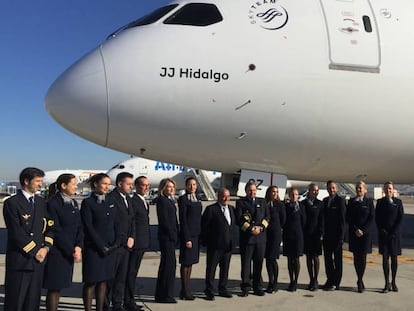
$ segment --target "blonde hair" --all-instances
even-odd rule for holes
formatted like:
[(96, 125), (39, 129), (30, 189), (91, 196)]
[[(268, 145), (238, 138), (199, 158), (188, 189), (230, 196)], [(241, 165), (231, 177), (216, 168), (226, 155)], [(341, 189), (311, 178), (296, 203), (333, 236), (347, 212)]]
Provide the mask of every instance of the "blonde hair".
[(158, 190), (159, 188), (158, 195), (159, 196), (164, 196), (164, 192), (167, 187), (168, 183), (172, 183), (174, 187), (175, 188), (176, 188), (176, 184), (175, 181), (170, 178), (166, 178), (162, 179), (159, 185)]
[(367, 186), (365, 182), (363, 181), (358, 181), (357, 183), (356, 181), (355, 187), (362, 186), (366, 189), (367, 189)]

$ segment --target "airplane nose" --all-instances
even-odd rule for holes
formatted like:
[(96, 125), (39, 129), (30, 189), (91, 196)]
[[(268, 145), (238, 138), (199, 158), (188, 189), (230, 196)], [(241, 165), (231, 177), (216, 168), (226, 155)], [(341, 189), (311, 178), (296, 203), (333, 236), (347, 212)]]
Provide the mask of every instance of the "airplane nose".
[(107, 141), (108, 121), (108, 107), (107, 90), (104, 63), (100, 47), (85, 56), (69, 68), (52, 84), (47, 93), (45, 101), (46, 110), (58, 123), (70, 131), (86, 139), (105, 146)]

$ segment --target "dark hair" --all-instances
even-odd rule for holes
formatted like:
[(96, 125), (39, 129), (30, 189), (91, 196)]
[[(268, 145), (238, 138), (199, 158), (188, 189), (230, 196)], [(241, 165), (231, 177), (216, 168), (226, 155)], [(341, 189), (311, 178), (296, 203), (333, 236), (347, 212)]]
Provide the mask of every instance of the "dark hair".
[(48, 188), (47, 199), (50, 199), (51, 198), (56, 194), (57, 190), (56, 186), (56, 182), (54, 182), (50, 184)]
[[(268, 188), (266, 191), (265, 197), (265, 201), (268, 203), (272, 201), (271, 196), (272, 189), (276, 189), (278, 190), (279, 188), (277, 186), (273, 185), (269, 187)], [(277, 196), (277, 200), (280, 200), (279, 195)]]
[(294, 190), (295, 191), (299, 192), (299, 189), (295, 187), (293, 187), (289, 189), (289, 196), (293, 195)]
[(126, 178), (133, 178), (133, 175), (131, 173), (127, 172), (122, 172), (118, 174), (116, 178), (116, 184), (117, 186), (119, 182), (123, 182)]
[(36, 177), (44, 177), (45, 175), (44, 171), (34, 167), (28, 167), (24, 169), (23, 169), (20, 174), (19, 177), (20, 184), (23, 188), (25, 184), (24, 183), (25, 180), (28, 180), (29, 182)]
[(188, 177), (185, 181), (185, 185), (187, 186), (189, 181), (193, 180), (197, 182), (196, 178), (194, 177)]
[(143, 175), (138, 177), (137, 177), (134, 182), (135, 187), (137, 187), (140, 183), (141, 179), (149, 179), (145, 176)]
[(56, 185), (57, 190), (61, 191), (62, 189), (62, 184), (68, 185), (67, 184), (73, 179), (77, 177), (76, 176), (72, 174), (66, 173), (62, 174), (57, 178), (57, 179), (55, 183)]
[(326, 184), (327, 188), (331, 183), (332, 185), (332, 183), (336, 185), (338, 183), (334, 182), (336, 181), (330, 180), (329, 181), (328, 180)]
[(253, 185), (257, 188), (257, 186), (255, 182), (251, 180), (247, 182), (245, 186), (245, 191), (247, 191), (250, 186)]
[(89, 179), (88, 183), (93, 191), (94, 190), (96, 189), (96, 188), (94, 184), (100, 181), (105, 178), (111, 178), (105, 173), (99, 173), (94, 175)]

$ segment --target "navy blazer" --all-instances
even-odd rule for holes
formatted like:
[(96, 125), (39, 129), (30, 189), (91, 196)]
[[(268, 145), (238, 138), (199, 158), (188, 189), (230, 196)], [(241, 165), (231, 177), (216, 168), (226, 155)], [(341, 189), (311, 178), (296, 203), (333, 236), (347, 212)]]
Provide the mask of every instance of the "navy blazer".
[(78, 203), (72, 199), (72, 204), (65, 204), (63, 199), (59, 192), (47, 202), (47, 208), (50, 218), (54, 220), (55, 242), (55, 247), (51, 249), (51, 253), (60, 252), (67, 258), (73, 258), (74, 247), (79, 246), (77, 247), (83, 248), (83, 228)]
[(188, 194), (183, 194), (185, 195), (180, 196), (178, 200), (179, 218), (181, 239), (185, 242), (190, 241), (192, 237), (199, 237), (201, 230), (201, 220), (202, 206), (201, 202), (197, 196), (198, 202), (193, 202), (188, 199)]
[(34, 270), (34, 265), (38, 262), (35, 258), (36, 253), (44, 246), (52, 247), (54, 241), (53, 224), (53, 220), (49, 219), (47, 215), (46, 204), (45, 200), (41, 197), (36, 195), (34, 199), (34, 208), (33, 208), (20, 189), (16, 195), (9, 198), (4, 202), (3, 211), (4, 218), (8, 234), (7, 240), (6, 263), (6, 269), (15, 270)]
[(401, 228), (403, 219), (404, 211), (402, 202), (399, 198), (392, 197), (393, 203), (389, 202), (388, 198), (385, 197), (378, 200), (375, 211), (375, 221), (378, 229), (379, 235), (384, 234), (388, 236), (394, 236), (399, 237), (401, 234)]
[(323, 211), (324, 229), (323, 242), (325, 247), (331, 248), (335, 248), (342, 244), (344, 239), (345, 229), (345, 219), (346, 207), (345, 200), (338, 195), (336, 195), (332, 200), (330, 205), (328, 205), (329, 201), (329, 197), (323, 198)]
[(121, 236), (120, 240), (121, 246), (126, 246), (128, 238), (132, 237), (135, 241), (136, 232), (135, 231), (134, 210), (131, 197), (127, 193), (126, 198), (128, 203), (128, 207), (125, 203), (124, 199), (121, 194), (116, 187), (112, 192), (108, 194), (107, 198), (115, 202), (118, 213), (120, 229)]
[(228, 251), (232, 249), (233, 245), (233, 234), (234, 226), (236, 222), (234, 211), (234, 206), (228, 205), (231, 221), (230, 226), (223, 212), (219, 203), (217, 203), (207, 206), (204, 211), (202, 215), (201, 222), (202, 226), (201, 237), (202, 243), (207, 246), (208, 249), (215, 249), (224, 250)]
[(149, 212), (149, 204), (148, 207), (148, 211), (142, 199), (135, 193), (132, 199), (132, 205), (134, 210), (135, 218), (134, 216), (135, 224), (135, 231), (136, 229), (134, 248), (137, 249), (148, 249), (150, 246), (150, 235)]
[(160, 240), (164, 240), (172, 242), (177, 243), (179, 230), (178, 225), (177, 214), (176, 216), (177, 210), (174, 202), (168, 198), (164, 196), (160, 196), (157, 200), (157, 204), (158, 230), (158, 237)]

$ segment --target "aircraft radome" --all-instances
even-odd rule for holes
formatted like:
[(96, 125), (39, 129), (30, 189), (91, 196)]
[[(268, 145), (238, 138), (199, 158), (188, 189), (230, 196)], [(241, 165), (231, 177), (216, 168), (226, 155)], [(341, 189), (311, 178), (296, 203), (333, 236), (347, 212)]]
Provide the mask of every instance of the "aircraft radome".
[(414, 2), (402, 0), (236, 0), (214, 0), (175, 1), (138, 20), (109, 36), (107, 40), (64, 72), (49, 89), (46, 99), (47, 111), (58, 123), (79, 136), (112, 149), (153, 159), (227, 173), (242, 172), (242, 182), (253, 173), (261, 178), (264, 186), (274, 182), (281, 185), (288, 179), (354, 182), (359, 178), (371, 183), (381, 183), (389, 179), (399, 183), (412, 183), (414, 174), (413, 108), (414, 96), (414, 42), (412, 38)]

